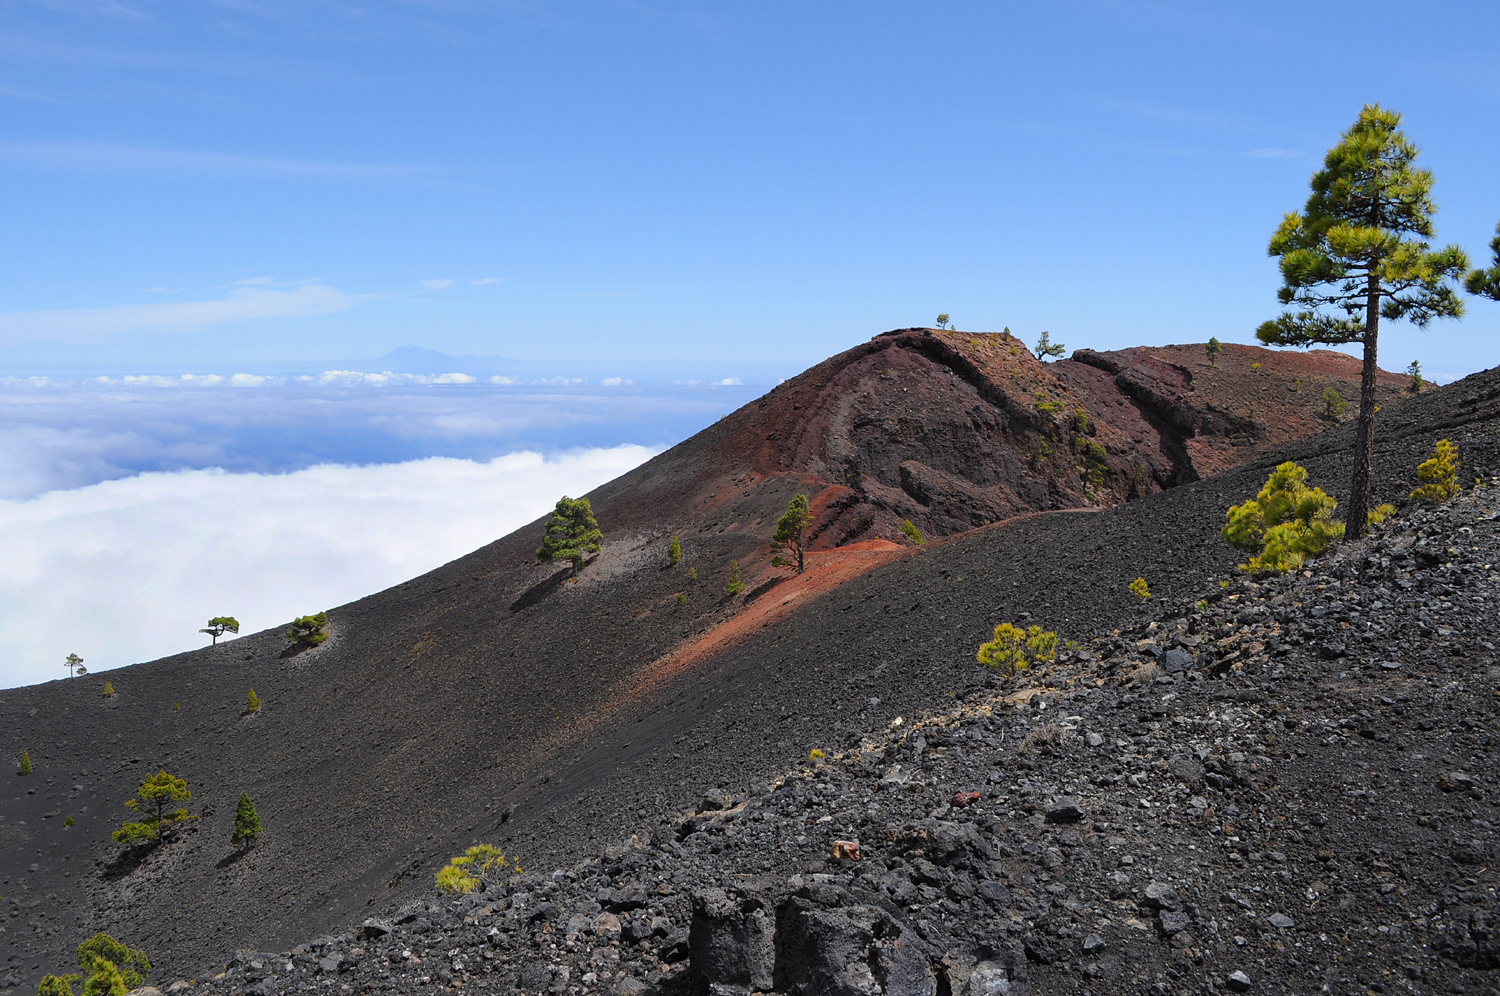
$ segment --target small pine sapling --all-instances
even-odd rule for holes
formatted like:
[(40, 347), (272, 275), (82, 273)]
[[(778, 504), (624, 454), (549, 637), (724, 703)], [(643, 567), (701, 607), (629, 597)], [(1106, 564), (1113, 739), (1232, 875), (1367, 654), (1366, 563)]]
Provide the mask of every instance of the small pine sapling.
[(1319, 488), (1309, 488), (1306, 484), (1307, 470), (1289, 460), (1276, 468), (1255, 499), (1229, 509), (1227, 522), (1220, 534), (1233, 547), (1254, 554), (1247, 563), (1238, 566), (1248, 572), (1270, 570), (1284, 572), (1299, 568), (1307, 557), (1316, 557), (1344, 536), (1345, 524), (1330, 521), (1338, 502)]
[(1205, 345), (1205, 350), (1207, 357), (1209, 367), (1217, 367), (1218, 359), (1222, 352), (1222, 345), (1216, 337), (1211, 337)]
[(1348, 402), (1344, 400), (1336, 389), (1330, 386), (1323, 391), (1324, 409), (1323, 416), (1327, 421), (1338, 422), (1342, 421), (1349, 407)]
[(1417, 475), (1422, 484), (1410, 494), (1410, 498), (1426, 501), (1432, 504), (1439, 504), (1457, 494), (1460, 489), (1457, 479), (1457, 470), (1461, 465), (1458, 459), (1458, 449), (1450, 440), (1442, 439), (1437, 442), (1433, 456), (1419, 465)]
[[(144, 984), (147, 975), (151, 970), (151, 964), (144, 951), (130, 948), (106, 933), (100, 932), (82, 943), (77, 950), (78, 965), (83, 972), (96, 978), (103, 972), (130, 989), (135, 989)], [(113, 992), (111, 989), (98, 988), (99, 993)], [(89, 985), (94, 984), (94, 979), (90, 979)], [(90, 991), (86, 984), (85, 993)]]
[(588, 554), (601, 552), (602, 546), (602, 535), (588, 498), (572, 499), (565, 496), (558, 500), (551, 518), (548, 523), (543, 541), (535, 556), (545, 564), (567, 559), (572, 562), (574, 575), (578, 574), (584, 567)]
[(261, 822), (254, 805), (247, 793), (242, 791), (235, 813), (234, 826), (231, 842), (235, 847), (246, 847), (254, 845), (262, 831)]
[(247, 696), (246, 712), (251, 714), (259, 712), (261, 707), (261, 700), (254, 690), (250, 689)]
[(815, 748), (810, 751), (809, 760), (815, 764), (822, 761), (826, 758), (826, 754), (822, 749)]
[(795, 560), (785, 560), (779, 556), (772, 559), (775, 566), (791, 566), (794, 562), (799, 574), (805, 570), (804, 532), (810, 520), (809, 505), (807, 497), (799, 493), (790, 500), (787, 511), (778, 522), (777, 527), (770, 544), (772, 549), (778, 551), (786, 551), (794, 556)]
[(1055, 358), (1062, 357), (1067, 352), (1063, 343), (1052, 344), (1050, 340), (1050, 335), (1049, 331), (1043, 331), (1034, 352), (1039, 360), (1044, 360), (1050, 357)]
[(1368, 513), (1368, 525), (1375, 526), (1381, 524), (1398, 511), (1394, 505), (1387, 503), (1382, 503)]
[(696, 568), (690, 568), (688, 576), (690, 581), (696, 582), (698, 580), (698, 576)]
[(199, 632), (212, 636), (212, 645), (216, 645), (216, 640), (226, 632), (235, 634), (239, 632), (240, 625), (235, 617), (214, 617), (208, 621), (207, 627), (199, 630)]
[(29, 750), (23, 749), (20, 758), (18, 769), (19, 776), (27, 776), (33, 773), (34, 769), (33, 764), (29, 756)]
[(286, 636), (296, 645), (305, 648), (314, 647), (324, 642), (328, 637), (326, 630), (329, 620), (326, 611), (322, 611), (317, 614), (294, 618)]
[(112, 697), (116, 695), (116, 691), (111, 681), (106, 680), (102, 693), (103, 697)]
[(1152, 596), (1147, 582), (1143, 577), (1139, 577), (1133, 581), (1128, 586), (1131, 593), (1138, 597), (1143, 602), (1149, 600)]
[(86, 673), (80, 667), (84, 660), (75, 653), (71, 653), (65, 658), (64, 665), (68, 670), (70, 678), (77, 674)]
[(71, 816), (66, 817), (63, 824), (64, 828), (69, 828), (75, 825), (75, 821), (74, 817), (70, 815)]
[(668, 554), (669, 566), (674, 566), (680, 562), (682, 557), (682, 549), (678, 536), (673, 536), (668, 549)]
[(737, 559), (732, 561), (730, 572), (730, 580), (726, 587), (726, 593), (732, 596), (738, 594), (744, 590), (745, 584), (740, 575), (740, 566)]
[(678, 592), (675, 597), (675, 601), (676, 605), (680, 606), (686, 603), (687, 599), (685, 592)]
[(899, 532), (915, 545), (924, 545), (926, 541), (924, 536), (919, 528), (909, 519), (904, 519), (899, 528)]
[(1422, 375), (1419, 361), (1413, 360), (1405, 372), (1409, 379), (1408, 388), (1409, 392), (1415, 394), (1420, 393), (1426, 385), (1426, 383)]
[(523, 874), (519, 862), (506, 856), (503, 851), (493, 845), (482, 844), (469, 847), (464, 854), (454, 858), (436, 874), (436, 887), (445, 892), (471, 894), (492, 881), (497, 881), (503, 876), (513, 876)]
[(1003, 621), (995, 627), (993, 640), (980, 646), (977, 657), (978, 661), (1002, 672), (1005, 677), (1009, 678), (1039, 662), (1056, 659), (1058, 637), (1056, 631), (1046, 631), (1036, 624), (1024, 629)]

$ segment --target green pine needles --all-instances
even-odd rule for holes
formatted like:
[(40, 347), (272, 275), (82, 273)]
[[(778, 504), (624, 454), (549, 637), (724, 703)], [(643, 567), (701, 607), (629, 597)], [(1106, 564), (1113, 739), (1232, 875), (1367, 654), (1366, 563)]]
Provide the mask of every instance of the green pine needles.
[(808, 498), (799, 493), (790, 500), (787, 511), (780, 519), (770, 545), (773, 550), (790, 553), (794, 559), (787, 560), (778, 556), (772, 559), (775, 566), (788, 566), (795, 565), (799, 574), (805, 570), (804, 532), (811, 519)]
[(588, 498), (572, 499), (565, 496), (558, 500), (541, 545), (535, 555), (545, 564), (567, 559), (572, 562), (574, 575), (583, 570), (588, 554), (597, 554), (602, 548), (602, 536)]
[(261, 701), (255, 690), (249, 689), (247, 697), (246, 713), (251, 714), (258, 713), (261, 708)]
[(319, 613), (294, 619), (287, 633), (288, 638), (299, 647), (307, 648), (314, 647), (324, 642), (328, 637), (326, 630), (329, 620), (326, 610)]
[(1054, 631), (1046, 631), (1036, 624), (1023, 629), (1008, 622), (1002, 622), (995, 627), (992, 641), (984, 644), (979, 648), (977, 656), (978, 661), (1000, 671), (1006, 678), (1011, 678), (1038, 662), (1055, 660), (1058, 644), (1058, 634)]
[(504, 877), (523, 874), (519, 862), (506, 856), (503, 851), (493, 845), (482, 844), (469, 847), (464, 854), (454, 858), (436, 874), (435, 884), (441, 891), (453, 893), (472, 893), (491, 882)]
[(218, 638), (227, 632), (235, 634), (239, 633), (240, 623), (233, 617), (214, 617), (208, 621), (206, 628), (200, 629), (200, 632), (211, 636), (213, 641), (211, 645), (215, 645)]
[(1433, 456), (1419, 465), (1417, 475), (1422, 484), (1410, 494), (1410, 498), (1435, 504), (1439, 504), (1457, 494), (1460, 489), (1457, 479), (1457, 470), (1461, 465), (1458, 459), (1458, 449), (1450, 440), (1442, 439), (1437, 442)]
[(900, 533), (915, 545), (924, 545), (926, 541), (924, 536), (920, 529), (909, 519), (905, 519), (898, 528)]
[(112, 833), (112, 838), (117, 842), (129, 844), (145, 843), (160, 840), (178, 823), (199, 818), (184, 807), (169, 812), (171, 803), (184, 802), (192, 797), (184, 779), (170, 775), (163, 770), (144, 780), (135, 798), (129, 800), (123, 805), (145, 816), (140, 822), (125, 822), (120, 829)]
[(1466, 278), (1465, 286), (1470, 293), (1500, 302), (1500, 224), (1497, 224), (1495, 236), (1490, 243), (1494, 261), (1492, 267), (1483, 270), (1477, 269), (1470, 272)]
[(237, 847), (253, 846), (262, 832), (261, 823), (253, 802), (243, 790), (235, 812), (234, 828), (230, 843)]
[(29, 756), (29, 750), (23, 749), (20, 758), (18, 769), (19, 776), (27, 776), (33, 773), (34, 770), (32, 762)]
[(85, 983), (84, 995), (107, 994), (122, 996), (129, 990), (141, 987), (151, 969), (151, 964), (144, 951), (130, 948), (106, 933), (100, 932), (81, 944), (77, 950), (78, 964), (82, 972), (92, 977)]
[(112, 682), (107, 680), (105, 683), (102, 693), (103, 697), (112, 697), (117, 694)]
[(673, 536), (668, 549), (668, 554), (669, 566), (675, 566), (682, 560), (682, 549), (678, 536)]
[(1346, 525), (1330, 520), (1338, 502), (1320, 488), (1310, 488), (1306, 485), (1307, 471), (1296, 463), (1288, 461), (1278, 466), (1255, 498), (1229, 509), (1227, 523), (1220, 532), (1232, 547), (1254, 554), (1239, 569), (1250, 572), (1266, 570), (1285, 572), (1301, 567), (1306, 558), (1319, 556), (1332, 544), (1343, 538)]
[(740, 575), (740, 568), (739, 561), (736, 559), (732, 561), (730, 571), (730, 580), (726, 586), (726, 593), (732, 596), (737, 595), (743, 591), (746, 586)]
[(1363, 362), (1357, 434), (1348, 516), (1353, 539), (1363, 535), (1369, 508), (1375, 408), (1377, 340), (1380, 319), (1404, 319), (1422, 328), (1437, 318), (1461, 318), (1465, 307), (1451, 282), (1468, 272), (1468, 257), (1459, 246), (1430, 249), (1436, 205), (1432, 198), (1433, 175), (1414, 166), (1419, 149), (1400, 131), (1401, 114), (1367, 104), (1311, 180), (1311, 194), (1302, 212), (1288, 213), (1269, 243), (1269, 254), (1279, 257), (1283, 283), (1277, 297), (1288, 309), (1279, 318), (1263, 323), (1255, 334), (1265, 344), (1287, 346), (1363, 343)]
[(1216, 337), (1211, 337), (1205, 346), (1205, 350), (1209, 367), (1217, 367), (1218, 360), (1222, 352), (1222, 345)]

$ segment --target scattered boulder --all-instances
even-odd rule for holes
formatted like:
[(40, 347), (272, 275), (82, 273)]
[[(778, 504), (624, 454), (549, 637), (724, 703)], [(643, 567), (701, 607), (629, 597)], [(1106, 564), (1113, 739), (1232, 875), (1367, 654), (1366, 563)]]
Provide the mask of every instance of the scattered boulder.
[(732, 894), (721, 888), (713, 888), (692, 893), (693, 916), (689, 934), (690, 962), (693, 976), (705, 986), (715, 984), (737, 985), (762, 990), (772, 988), (776, 954), (776, 917), (760, 897), (737, 892)]
[(776, 987), (797, 996), (935, 996), (938, 990), (937, 979), (930, 966), (930, 952), (918, 936), (883, 910), (861, 904), (826, 908), (800, 895), (791, 897), (779, 910), (776, 943)]

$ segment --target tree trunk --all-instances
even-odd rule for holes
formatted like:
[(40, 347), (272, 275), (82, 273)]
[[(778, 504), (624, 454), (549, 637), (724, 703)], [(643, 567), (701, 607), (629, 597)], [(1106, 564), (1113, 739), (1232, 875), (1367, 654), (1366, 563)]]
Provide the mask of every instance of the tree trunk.
[(1376, 401), (1377, 353), (1380, 291), (1378, 275), (1373, 272), (1368, 276), (1366, 325), (1363, 340), (1364, 346), (1359, 408), (1350, 497), (1346, 515), (1346, 539), (1358, 539), (1365, 534), (1369, 512)]

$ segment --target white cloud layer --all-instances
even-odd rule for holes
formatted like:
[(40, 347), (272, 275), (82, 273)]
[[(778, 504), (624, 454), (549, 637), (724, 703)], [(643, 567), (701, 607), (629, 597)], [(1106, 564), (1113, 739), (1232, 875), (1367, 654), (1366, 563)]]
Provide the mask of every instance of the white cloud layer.
[(356, 299), (333, 288), (312, 283), (286, 290), (246, 283), (234, 288), (227, 298), (217, 300), (123, 305), (90, 309), (70, 309), (0, 313), (0, 344), (36, 342), (77, 342), (137, 331), (187, 332), (222, 323), (250, 319), (302, 317), (339, 311), (354, 306)]
[(208, 641), (196, 631), (213, 615), (234, 615), (246, 634), (288, 622), (294, 616), (330, 608), (405, 580), (462, 555), (543, 514), (561, 494), (580, 495), (640, 464), (658, 451), (630, 444), (551, 458), (524, 451), (484, 462), (440, 457), (368, 467), (321, 465), (288, 474), (230, 474), (215, 469), (141, 475), (0, 505), (0, 670), (0, 688), (64, 677), (63, 657), (77, 652), (92, 672), (192, 649)]

